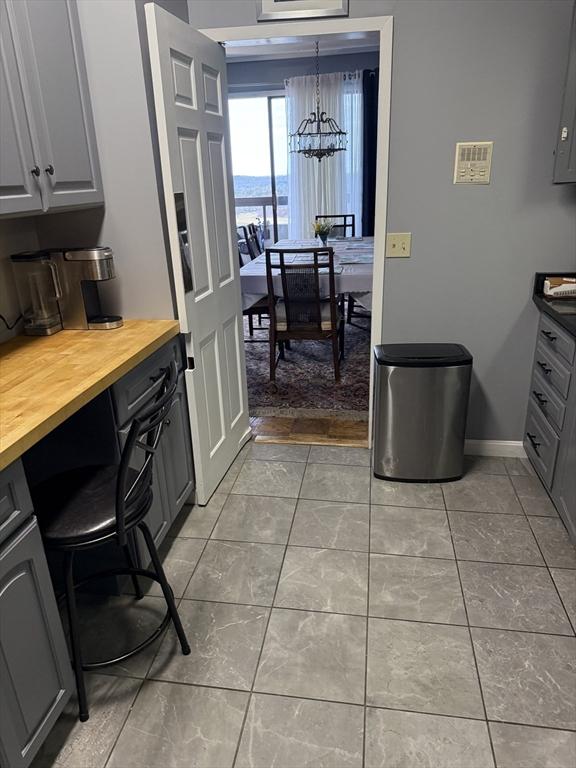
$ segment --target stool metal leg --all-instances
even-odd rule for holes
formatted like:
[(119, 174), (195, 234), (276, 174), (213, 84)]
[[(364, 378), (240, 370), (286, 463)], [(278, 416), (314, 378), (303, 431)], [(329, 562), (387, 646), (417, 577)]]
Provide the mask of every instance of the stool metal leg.
[[(137, 574), (131, 574), (131, 578), (136, 598), (139, 600), (143, 598), (143, 594)], [(128, 543), (123, 548), (127, 563), (129, 568), (134, 569), (136, 566), (132, 552)], [(132, 545), (135, 547), (135, 536), (134, 534), (130, 536)]]
[(191, 651), (175, 604), (173, 592), (166, 578), (158, 553), (148, 526), (144, 522), (140, 522), (139, 526), (144, 536), (147, 547), (149, 551), (154, 569), (158, 577), (168, 608), (173, 623), (180, 643), (183, 655), (188, 655)]
[(79, 711), (79, 718), (82, 723), (89, 719), (89, 714), (82, 663), (82, 657), (80, 640), (79, 623), (75, 597), (73, 569), (74, 555), (74, 551), (67, 551), (65, 554), (65, 576), (66, 598), (70, 628), (70, 635), (73, 666), (76, 682)]

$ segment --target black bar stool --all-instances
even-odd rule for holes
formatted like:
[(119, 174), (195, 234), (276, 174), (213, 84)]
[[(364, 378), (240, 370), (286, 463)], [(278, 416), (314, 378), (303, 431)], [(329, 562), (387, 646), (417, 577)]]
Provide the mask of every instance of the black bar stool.
[[(79, 703), (79, 720), (86, 721), (89, 716), (83, 671), (92, 670), (122, 661), (136, 654), (160, 637), (172, 620), (184, 655), (190, 654), (190, 649), (177, 610), (172, 590), (167, 580), (150, 531), (144, 519), (152, 504), (153, 462), (178, 382), (176, 365), (173, 361), (164, 372), (160, 388), (152, 401), (145, 405), (132, 421), (119, 465), (84, 467), (55, 476), (32, 490), (35, 509), (46, 548), (63, 552), (66, 599), (70, 626), (70, 642)], [(94, 579), (120, 575), (131, 576), (137, 598), (142, 597), (138, 576), (148, 577), (160, 584), (167, 606), (166, 615), (154, 632), (137, 646), (114, 658), (92, 663), (83, 661), (81, 647), (75, 589)], [(74, 560), (77, 552), (101, 545), (115, 540), (126, 556), (127, 566), (98, 572), (78, 582), (74, 583)], [(141, 530), (151, 558), (153, 570), (136, 567), (131, 550), (137, 527)], [(136, 451), (142, 451), (138, 464)]]

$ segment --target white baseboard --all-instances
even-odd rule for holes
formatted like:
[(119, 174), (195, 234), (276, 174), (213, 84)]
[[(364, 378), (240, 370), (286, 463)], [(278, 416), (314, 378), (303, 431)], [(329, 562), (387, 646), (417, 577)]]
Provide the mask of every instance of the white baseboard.
[(518, 441), (483, 440), (467, 439), (465, 442), (465, 454), (485, 456), (503, 457), (526, 458), (526, 454), (522, 442)]

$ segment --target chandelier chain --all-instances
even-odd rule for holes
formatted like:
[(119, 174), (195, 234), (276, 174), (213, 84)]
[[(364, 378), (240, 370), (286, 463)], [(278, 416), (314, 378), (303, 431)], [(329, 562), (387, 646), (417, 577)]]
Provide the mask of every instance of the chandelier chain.
[(320, 83), (319, 78), (320, 74), (319, 69), (319, 42), (317, 39), (315, 43), (316, 65), (316, 96), (317, 114), (317, 118), (320, 119)]

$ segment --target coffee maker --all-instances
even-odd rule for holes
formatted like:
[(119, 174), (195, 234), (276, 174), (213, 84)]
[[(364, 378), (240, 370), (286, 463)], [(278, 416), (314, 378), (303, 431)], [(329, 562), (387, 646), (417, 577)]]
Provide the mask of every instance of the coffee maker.
[(115, 273), (112, 250), (107, 247), (54, 249), (16, 254), (11, 256), (21, 307), (25, 322), (24, 331), (30, 335), (48, 335), (63, 329), (87, 329), (94, 330), (118, 328), (124, 323), (120, 315), (103, 315), (98, 289), (98, 282), (115, 278)]

